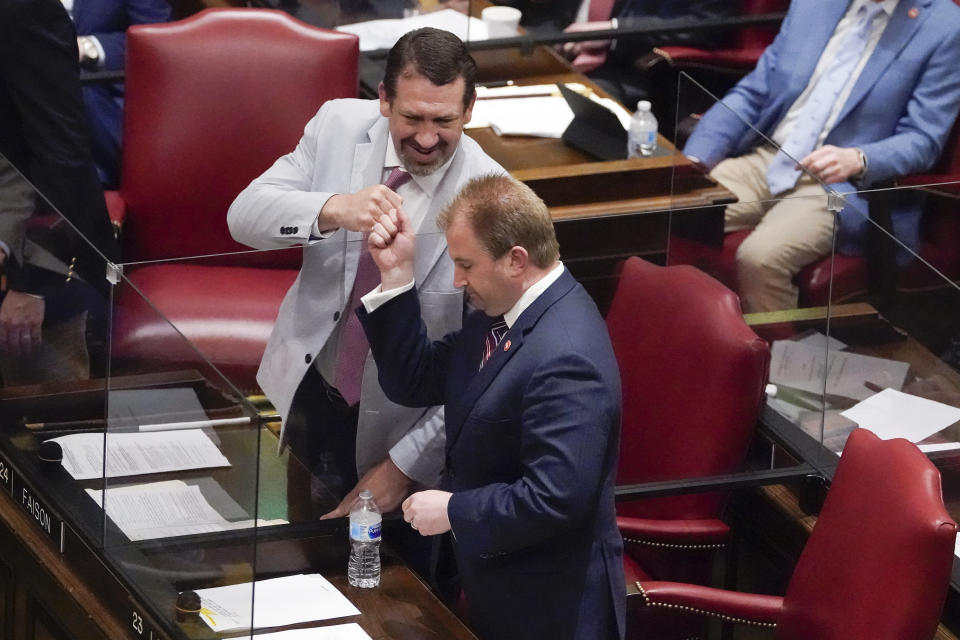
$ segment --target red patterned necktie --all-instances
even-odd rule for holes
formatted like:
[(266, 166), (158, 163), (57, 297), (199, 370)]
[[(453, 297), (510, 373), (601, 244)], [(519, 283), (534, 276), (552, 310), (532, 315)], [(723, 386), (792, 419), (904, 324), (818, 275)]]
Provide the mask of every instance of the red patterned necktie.
[[(362, 296), (374, 289), (379, 282), (379, 271), (369, 252), (365, 235), (361, 243), (360, 255), (357, 272), (349, 300), (345, 312), (347, 316), (340, 340), (335, 376), (335, 386), (349, 406), (356, 404), (360, 398), (363, 368), (369, 346), (361, 324), (354, 310), (360, 305)], [(394, 191), (411, 179), (410, 173), (398, 167), (393, 169), (383, 185)]]
[(482, 369), (487, 360), (491, 357), (498, 344), (508, 330), (508, 326), (502, 316), (494, 319), (484, 338), (484, 345), (483, 352), (479, 368)]

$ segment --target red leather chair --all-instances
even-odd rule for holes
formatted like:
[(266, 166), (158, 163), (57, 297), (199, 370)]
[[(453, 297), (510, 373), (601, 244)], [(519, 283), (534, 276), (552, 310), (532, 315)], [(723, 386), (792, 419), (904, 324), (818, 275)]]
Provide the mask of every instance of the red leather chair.
[[(776, 25), (769, 26), (746, 26), (738, 29), (734, 32), (729, 46), (715, 49), (703, 49), (679, 46), (667, 46), (658, 48), (654, 51), (674, 67), (690, 70), (707, 70), (743, 74), (753, 69), (764, 50), (773, 41), (778, 29)], [(789, 0), (740, 0), (740, 15), (756, 15), (783, 12), (788, 8)]]
[(956, 525), (943, 506), (939, 471), (913, 444), (901, 439), (882, 441), (866, 429), (857, 429), (850, 435), (819, 518), (801, 555), (783, 597), (739, 593), (706, 587), (668, 582), (640, 581), (637, 585), (642, 606), (636, 614), (652, 609), (715, 617), (727, 621), (775, 628), (775, 637), (781, 640), (929, 640), (935, 632), (947, 592), (953, 559)]
[[(358, 40), (355, 36), (311, 27), (279, 11), (248, 9), (210, 9), (178, 22), (133, 27), (128, 31), (124, 139), (121, 189), (109, 197), (115, 216), (123, 219), (122, 248), (125, 263), (235, 252), (249, 249), (230, 238), (225, 213), (236, 194), (280, 157), (295, 148), (305, 125), (325, 100), (358, 95)], [(250, 388), (281, 300), (297, 274), (302, 252), (288, 250), (131, 266), (125, 270), (130, 282), (206, 357), (242, 386)], [(200, 360), (184, 342), (126, 283), (121, 285), (112, 349), (115, 357), (151, 358), (164, 361)]]
[[(743, 322), (738, 296), (712, 278), (690, 266), (660, 267), (634, 257), (625, 261), (606, 321), (622, 377), (623, 407), (618, 485), (701, 477), (735, 472), (746, 454), (762, 404), (769, 363), (769, 347)], [(626, 568), (629, 581), (641, 578), (708, 580), (715, 550), (725, 547), (730, 530), (719, 518), (726, 498), (726, 493), (703, 493), (618, 502), (618, 524), (626, 541)]]

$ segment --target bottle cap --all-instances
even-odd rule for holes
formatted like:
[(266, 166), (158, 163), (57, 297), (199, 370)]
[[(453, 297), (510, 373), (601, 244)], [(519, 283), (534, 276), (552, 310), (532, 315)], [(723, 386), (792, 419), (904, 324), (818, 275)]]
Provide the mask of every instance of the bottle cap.
[(651, 105), (650, 101), (646, 100), (640, 100), (637, 104), (637, 111), (651, 111)]
[(368, 500), (373, 498), (372, 493), (369, 489), (364, 489), (359, 492), (358, 498), (359, 497), (360, 499), (364, 499)]

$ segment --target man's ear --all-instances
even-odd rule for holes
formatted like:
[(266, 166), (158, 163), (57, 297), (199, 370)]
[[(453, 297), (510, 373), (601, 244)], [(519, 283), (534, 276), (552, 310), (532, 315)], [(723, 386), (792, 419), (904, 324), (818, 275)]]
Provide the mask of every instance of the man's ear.
[(378, 86), (378, 94), (380, 102), (380, 112), (383, 117), (390, 117), (391, 114), (390, 103), (388, 99), (385, 87), (383, 82), (380, 82)]
[(472, 117), (472, 112), (475, 105), (477, 98), (477, 94), (475, 90), (469, 103), (464, 112), (463, 124), (466, 125), (471, 121)]
[(510, 249), (510, 268), (513, 273), (519, 274), (526, 270), (527, 266), (529, 263), (529, 256), (527, 250), (521, 246), (515, 246)]

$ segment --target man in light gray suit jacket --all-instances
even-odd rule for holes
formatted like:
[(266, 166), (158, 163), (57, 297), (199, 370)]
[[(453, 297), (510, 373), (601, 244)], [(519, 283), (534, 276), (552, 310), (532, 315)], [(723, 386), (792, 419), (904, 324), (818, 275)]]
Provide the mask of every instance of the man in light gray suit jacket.
[[(381, 216), (401, 207), (415, 222), (421, 244), (415, 277), (431, 336), (437, 339), (461, 325), (464, 307), (462, 292), (453, 287), (453, 265), (445, 254), (446, 242), (434, 219), (465, 183), (480, 174), (505, 173), (473, 140), (462, 135), (463, 127), (470, 119), (475, 96), (476, 65), (461, 41), (448, 32), (421, 28), (402, 37), (389, 53), (384, 81), (379, 88), (379, 101), (347, 99), (328, 101), (308, 124), (298, 146), (250, 184), (229, 208), (228, 223), (234, 239), (259, 249), (305, 245), (301, 271), (282, 304), (258, 374), (259, 383), (284, 419), (283, 438), (319, 472), (333, 464), (341, 481), (345, 497), (330, 516), (345, 516), (359, 488), (370, 488), (381, 509), (394, 510), (414, 486), (436, 485), (444, 462), (443, 408), (411, 409), (389, 402), (378, 384), (376, 367), (363, 338), (362, 349), (352, 350), (353, 330), (349, 320), (360, 297), (380, 282), (378, 276), (368, 285), (363, 282), (364, 235)], [(410, 173), (400, 186), (394, 186), (393, 176), (396, 166)], [(350, 392), (350, 369), (355, 369), (356, 394)], [(333, 453), (323, 460), (315, 459), (321, 449)]]

